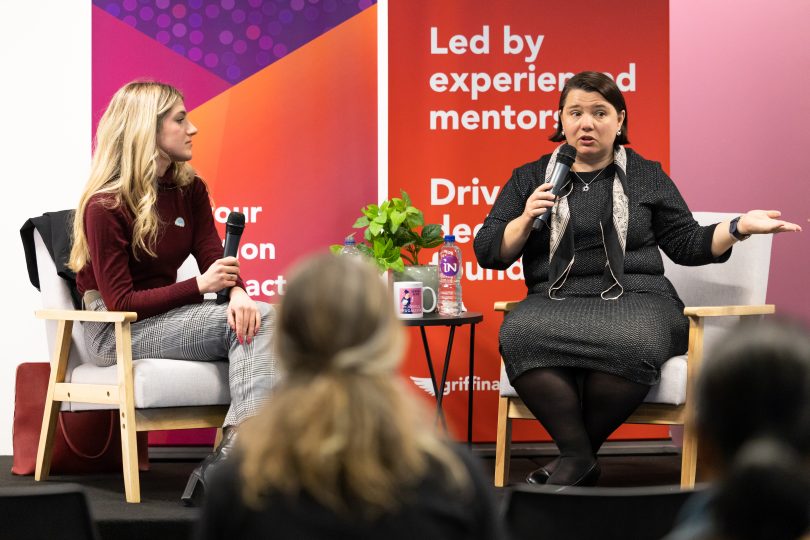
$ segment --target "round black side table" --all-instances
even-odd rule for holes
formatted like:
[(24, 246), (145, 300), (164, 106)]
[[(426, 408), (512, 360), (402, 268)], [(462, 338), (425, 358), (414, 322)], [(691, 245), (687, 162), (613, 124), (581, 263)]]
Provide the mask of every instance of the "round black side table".
[[(442, 402), (447, 375), (454, 339), (455, 331), (458, 326), (470, 325), (469, 371), (468, 376), (468, 409), (467, 442), (470, 447), (472, 443), (473, 400), (474, 393), (473, 388), (475, 339), (475, 326), (483, 320), (482, 312), (464, 312), (457, 316), (443, 316), (435, 312), (424, 314), (423, 318), (402, 319), (403, 324), (408, 327), (419, 327), (427, 363), (437, 404), (437, 417), (447, 429), (442, 407)], [(449, 334), (440, 384), (437, 385), (431, 354), (427, 339), (426, 327), (449, 327)]]

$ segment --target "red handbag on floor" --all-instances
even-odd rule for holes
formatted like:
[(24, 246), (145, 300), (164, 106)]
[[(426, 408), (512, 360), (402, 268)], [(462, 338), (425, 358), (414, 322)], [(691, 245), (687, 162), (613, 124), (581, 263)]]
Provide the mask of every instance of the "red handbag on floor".
[[(111, 472), (122, 472), (121, 441), (118, 415), (117, 409), (74, 412), (60, 412), (53, 444), (50, 474), (73, 474)], [(35, 472), (37, 452), (50, 373), (50, 363), (23, 363), (17, 367), (15, 390), (15, 404), (13, 424), (13, 460), (12, 473), (20, 475), (31, 475)], [(137, 433), (139, 470), (145, 471), (149, 469), (147, 432)]]

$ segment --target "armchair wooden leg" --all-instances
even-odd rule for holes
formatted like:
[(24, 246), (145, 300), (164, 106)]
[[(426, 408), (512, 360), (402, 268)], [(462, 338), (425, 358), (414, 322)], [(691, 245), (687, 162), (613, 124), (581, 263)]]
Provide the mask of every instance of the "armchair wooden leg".
[(693, 488), (695, 484), (698, 454), (698, 438), (694, 422), (688, 420), (684, 425), (682, 457), (681, 474), (681, 481), (680, 485), (682, 489), (689, 489)]
[(504, 487), (507, 483), (509, 475), (509, 470), (511, 451), (511, 440), (512, 422), (507, 414), (509, 406), (509, 397), (499, 397), (496, 443), (495, 470), (494, 485), (497, 487)]
[[(50, 390), (46, 401), (37, 454), (35, 474), (35, 481), (47, 480), (51, 464), (53, 445), (61, 402), (53, 401)], [(53, 381), (48, 388), (52, 387)]]
[(140, 494), (137, 438), (137, 434), (134, 419), (134, 412), (130, 418), (122, 409), (121, 420), (122, 461), (125, 487), (126, 499), (128, 503), (140, 503)]
[(53, 445), (59, 413), (61, 406), (61, 401), (54, 401), (55, 384), (64, 382), (70, 349), (72, 328), (72, 321), (59, 321), (56, 335), (54, 355), (51, 362), (51, 369), (37, 453), (35, 476), (36, 481), (47, 480), (51, 464)]
[(119, 391), (119, 406), (122, 452), (122, 460), (126, 499), (130, 503), (140, 503), (140, 496), (136, 420), (134, 408), (134, 391), (131, 350), (131, 331), (129, 322), (115, 323)]

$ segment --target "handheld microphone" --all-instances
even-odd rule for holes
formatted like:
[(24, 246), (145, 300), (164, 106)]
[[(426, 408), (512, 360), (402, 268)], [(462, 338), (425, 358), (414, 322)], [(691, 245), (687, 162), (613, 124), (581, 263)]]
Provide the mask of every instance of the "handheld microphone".
[[(556, 197), (564, 184), (571, 167), (575, 160), (577, 153), (575, 148), (568, 144), (564, 144), (560, 149), (556, 157), (556, 163), (550, 179), (552, 186), (551, 193)], [(540, 230), (543, 224), (547, 225), (551, 215), (551, 207), (547, 211), (540, 216), (535, 218), (532, 224), (532, 230)]]
[[(230, 212), (227, 219), (226, 228), (226, 233), (224, 247), (224, 253), (223, 257), (237, 256), (239, 243), (244, 229), (245, 222), (245, 218), (244, 214), (237, 212)], [(216, 304), (222, 304), (229, 301), (229, 294), (230, 288), (226, 287), (217, 293)]]

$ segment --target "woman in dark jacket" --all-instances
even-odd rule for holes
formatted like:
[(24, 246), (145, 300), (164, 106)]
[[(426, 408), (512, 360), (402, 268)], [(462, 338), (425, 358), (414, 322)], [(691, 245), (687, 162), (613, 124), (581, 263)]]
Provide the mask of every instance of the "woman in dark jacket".
[[(557, 461), (528, 475), (528, 482), (568, 485), (593, 485), (601, 472), (595, 454), (605, 440), (643, 400), (651, 386), (659, 380), (661, 363), (687, 349), (688, 324), (676, 291), (664, 276), (659, 247), (678, 264), (695, 265), (726, 261), (732, 245), (754, 234), (801, 230), (797, 225), (779, 220), (779, 211), (754, 210), (727, 222), (704, 227), (696, 222), (679, 192), (657, 162), (648, 161), (623, 145), (629, 144), (626, 103), (614, 81), (602, 73), (582, 72), (568, 81), (560, 96), (560, 122), (552, 141), (567, 142), (576, 152), (576, 159), (556, 200), (549, 182), (560, 150), (516, 169), (503, 189), (475, 239), (475, 253), (484, 268), (505, 269), (521, 257), (529, 295), (505, 319), (500, 332), (500, 346), (507, 373), (518, 394), (551, 435), (561, 452)], [(533, 220), (551, 210), (550, 226), (532, 230)]]

